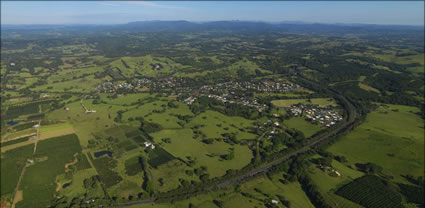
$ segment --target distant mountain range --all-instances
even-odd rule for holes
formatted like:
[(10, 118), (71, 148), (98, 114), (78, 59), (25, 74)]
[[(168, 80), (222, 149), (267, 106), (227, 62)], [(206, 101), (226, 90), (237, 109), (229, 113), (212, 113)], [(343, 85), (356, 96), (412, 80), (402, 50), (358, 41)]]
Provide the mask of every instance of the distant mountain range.
[(236, 21), (191, 22), (190, 21), (143, 21), (131, 22), (126, 24), (104, 25), (86, 25), (82, 24), (66, 25), (9, 25), (5, 24), (0, 26), (3, 32), (24, 31), (53, 31), (74, 32), (78, 31), (103, 32), (186, 32), (214, 31), (226, 31), (249, 32), (294, 32), (345, 33), (356, 33), (379, 32), (391, 31), (392, 32), (424, 32), (424, 26), (387, 25), (359, 24), (326, 24), (316, 23), (294, 22), (272, 22)]

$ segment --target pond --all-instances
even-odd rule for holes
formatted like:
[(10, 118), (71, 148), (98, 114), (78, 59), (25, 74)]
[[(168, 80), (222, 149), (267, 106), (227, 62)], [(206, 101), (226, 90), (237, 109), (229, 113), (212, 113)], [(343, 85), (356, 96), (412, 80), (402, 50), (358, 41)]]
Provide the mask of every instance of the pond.
[(104, 151), (95, 152), (94, 155), (96, 158), (100, 157), (106, 154), (110, 157), (112, 157), (112, 153), (113, 152), (109, 151), (104, 150)]
[(6, 123), (11, 126), (14, 125), (18, 124), (18, 123), (22, 121), (9, 121), (11, 122)]

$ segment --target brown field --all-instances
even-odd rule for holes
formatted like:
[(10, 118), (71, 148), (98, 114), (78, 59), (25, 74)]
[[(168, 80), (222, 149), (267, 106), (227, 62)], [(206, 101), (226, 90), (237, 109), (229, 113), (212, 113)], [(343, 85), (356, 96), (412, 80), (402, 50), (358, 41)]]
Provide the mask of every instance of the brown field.
[(23, 192), (22, 190), (18, 190), (15, 196), (12, 207), (13, 208), (16, 206), (14, 205), (21, 201), (23, 200)]

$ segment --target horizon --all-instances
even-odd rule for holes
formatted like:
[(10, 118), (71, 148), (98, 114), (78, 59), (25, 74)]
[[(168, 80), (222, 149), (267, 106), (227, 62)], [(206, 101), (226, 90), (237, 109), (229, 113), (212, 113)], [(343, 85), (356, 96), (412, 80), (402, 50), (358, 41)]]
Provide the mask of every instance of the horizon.
[(315, 24), (340, 24), (391, 25), (424, 26), (424, 1), (412, 2), (301, 2), (230, 2), (215, 2), (211, 1), (199, 2), (185, 2), (173, 1), (169, 2), (153, 1), (108, 1), (56, 2), (21, 2), (1, 1), (1, 25), (109, 25), (126, 24), (132, 22), (155, 21), (185, 21), (197, 23), (221, 21), (261, 22), (270, 23), (286, 23), (284, 22)]
[(41, 24), (1, 24), (7, 26), (105, 26), (124, 25), (133, 23), (146, 22), (185, 22), (199, 24), (209, 23), (216, 22), (234, 22), (257, 23), (261, 23), (273, 25), (281, 24), (308, 25), (318, 24), (321, 25), (347, 26), (395, 26), (418, 27), (425, 27), (425, 25), (418, 25), (396, 24), (384, 24), (362, 23), (338, 23), (340, 22), (332, 23), (311, 22), (297, 21), (267, 21), (245, 20), (223, 20), (201, 21), (179, 20), (137, 20), (129, 22), (110, 24), (106, 24), (84, 23), (73, 23)]

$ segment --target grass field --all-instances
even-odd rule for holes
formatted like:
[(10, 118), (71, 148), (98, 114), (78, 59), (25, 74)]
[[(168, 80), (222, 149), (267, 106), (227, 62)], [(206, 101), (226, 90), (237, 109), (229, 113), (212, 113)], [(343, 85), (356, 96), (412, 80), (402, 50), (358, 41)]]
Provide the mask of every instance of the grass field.
[[(110, 63), (110, 66), (119, 68), (124, 76), (128, 77), (132, 77), (136, 74), (141, 74), (141, 75), (154, 77), (161, 74), (167, 74), (175, 70), (180, 69), (181, 65), (176, 63), (170, 59), (163, 57), (156, 57), (149, 55), (141, 57), (121, 57), (121, 59), (116, 60)], [(159, 64), (163, 67), (155, 68), (154, 64)], [(127, 66), (124, 65), (123, 61), (125, 62)]]
[(309, 174), (313, 182), (319, 189), (319, 190), (324, 197), (328, 204), (334, 207), (355, 208), (360, 208), (363, 206), (360, 206), (333, 193), (340, 187), (344, 185), (349, 183), (355, 179), (361, 177), (364, 173), (349, 168), (343, 164), (339, 163), (340, 162), (334, 160), (332, 163), (332, 167), (342, 175), (340, 177), (332, 176), (327, 172), (325, 172), (318, 168), (312, 166), (309, 170)]
[[(193, 133), (191, 129), (183, 129), (179, 130), (164, 130), (151, 134), (156, 143), (160, 143), (162, 138), (170, 138), (171, 143), (164, 143), (163, 148), (174, 156), (186, 161), (188, 156), (195, 160), (198, 167), (202, 165), (208, 167), (208, 173), (210, 173), (211, 177), (217, 177), (225, 174), (226, 170), (231, 169), (239, 169), (248, 164), (253, 156), (251, 151), (247, 146), (235, 145), (232, 146), (226, 143), (217, 141), (212, 144), (206, 144), (200, 141), (200, 139), (193, 139)], [(231, 147), (233, 147), (235, 152), (235, 158), (231, 160), (223, 160), (219, 157), (224, 154), (228, 154)]]
[[(282, 178), (281, 174), (277, 174), (270, 179), (262, 177), (251, 180), (241, 185), (240, 192), (236, 192), (232, 189), (215, 191), (193, 197), (187, 200), (178, 201), (171, 203), (151, 204), (132, 206), (130, 208), (145, 208), (149, 207), (156, 208), (168, 207), (173, 208), (182, 208), (189, 207), (190, 204), (195, 207), (218, 208), (213, 202), (213, 200), (217, 200), (222, 201), (223, 207), (241, 207), (248, 208), (265, 207), (265, 202), (270, 203), (272, 199), (278, 200), (277, 195), (283, 195), (291, 203), (291, 207), (296, 208), (313, 208), (313, 206), (306, 195), (301, 188), (300, 184), (297, 182), (287, 184), (283, 184), (278, 180)], [(253, 196), (255, 198), (249, 198), (246, 194)], [(284, 207), (280, 202), (278, 207)], [(255, 191), (255, 189), (261, 191), (262, 193)], [(268, 197), (262, 194), (263, 193), (269, 195)]]
[(359, 126), (353, 131), (327, 149), (335, 155), (340, 155), (344, 156), (348, 159), (350, 164), (372, 162), (384, 167), (384, 173), (395, 177), (395, 180), (403, 182), (405, 180), (400, 176), (408, 174), (418, 176), (423, 175), (424, 169), (424, 122), (419, 116), (413, 113), (419, 112), (417, 108), (413, 107), (394, 105), (387, 105), (387, 107), (381, 107), (367, 116), (366, 121)]
[(94, 87), (101, 83), (103, 81), (95, 78), (94, 75), (89, 75), (85, 77), (67, 81), (53, 83), (49, 83), (44, 85), (39, 85), (32, 90), (37, 91), (58, 92), (84, 92), (88, 93), (89, 92), (94, 91)]
[(254, 190), (255, 188), (260, 190), (265, 193), (272, 195), (275, 200), (278, 200), (276, 194), (282, 195), (291, 202), (291, 207), (303, 208), (314, 207), (311, 203), (298, 182), (288, 183), (290, 184), (284, 184), (279, 181), (279, 179), (283, 179), (281, 174), (274, 174), (271, 179), (263, 177), (257, 178), (242, 184), (241, 188), (242, 192), (246, 192), (260, 198), (264, 198), (266, 197), (259, 193)]
[(215, 111), (208, 111), (200, 114), (191, 120), (187, 126), (190, 127), (197, 125), (202, 125), (199, 129), (201, 131), (209, 138), (222, 138), (221, 134), (226, 133), (236, 133), (236, 138), (240, 140), (245, 139), (253, 139), (257, 136), (246, 131), (240, 131), (240, 129), (245, 129), (253, 126), (254, 121), (250, 120), (240, 117), (230, 117)]
[(66, 104), (66, 106), (70, 110), (68, 112), (62, 109), (58, 109), (52, 112), (47, 115), (47, 119), (49, 120), (68, 121), (72, 126), (72, 127), (79, 138), (82, 146), (86, 146), (88, 144), (88, 140), (93, 138), (94, 133), (99, 132), (103, 132), (107, 128), (117, 125), (113, 120), (117, 115), (116, 111), (125, 109), (124, 107), (120, 106), (104, 104), (97, 104), (95, 105), (91, 104), (91, 100), (85, 100), (84, 104), (87, 108), (92, 109), (98, 111), (95, 113), (86, 114), (79, 101)]
[[(66, 188), (61, 190), (61, 194), (71, 198), (72, 197), (81, 196), (88, 191), (83, 187), (84, 183), (84, 180), (90, 177), (97, 175), (96, 169), (92, 168), (88, 168), (90, 169), (79, 170), (75, 173), (74, 173), (72, 177), (72, 181), (70, 186)], [(99, 195), (103, 195), (102, 191)]]
[(306, 119), (302, 117), (294, 117), (290, 119), (283, 122), (289, 128), (293, 128), (299, 130), (304, 133), (305, 138), (306, 137), (309, 137), (313, 135), (322, 129), (319, 125), (313, 124), (308, 121), (304, 120)]
[(335, 105), (335, 101), (333, 99), (327, 98), (313, 98), (309, 103), (307, 99), (292, 99), (278, 100), (274, 100), (273, 99), (272, 104), (278, 107), (290, 107), (291, 105), (298, 104), (315, 104), (323, 106), (334, 105)]
[(152, 95), (145, 93), (140, 93), (136, 94), (131, 94), (121, 95), (114, 99), (106, 97), (109, 95), (107, 94), (101, 94), (100, 96), (101, 100), (107, 102), (108, 104), (119, 105), (130, 105), (138, 102), (139, 98), (142, 102), (144, 102), (148, 99), (146, 98), (154, 98), (154, 95)]
[[(154, 176), (154, 180), (153, 182), (156, 189), (162, 192), (164, 192), (177, 188), (180, 184), (179, 179), (183, 179), (189, 181), (199, 181), (199, 179), (196, 175), (192, 176), (188, 176), (185, 172), (185, 170), (189, 170), (191, 168), (189, 168), (182, 162), (176, 159), (168, 162), (155, 168), (151, 169), (152, 175)], [(162, 178), (162, 184), (158, 181)]]

